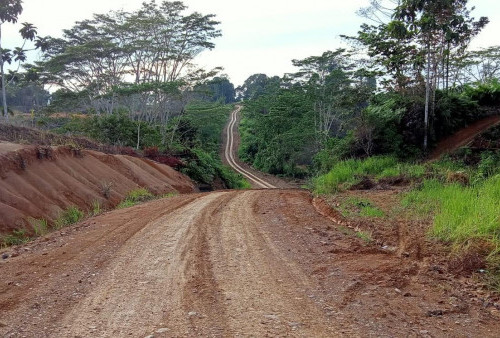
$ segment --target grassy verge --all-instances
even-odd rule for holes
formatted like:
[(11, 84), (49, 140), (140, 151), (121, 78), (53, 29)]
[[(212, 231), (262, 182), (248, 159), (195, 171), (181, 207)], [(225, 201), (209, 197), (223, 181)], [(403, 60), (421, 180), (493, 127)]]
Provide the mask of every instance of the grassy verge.
[(362, 181), (362, 179), (368, 177), (378, 180), (403, 176), (409, 179), (417, 179), (422, 177), (426, 174), (426, 169), (423, 165), (404, 163), (399, 163), (395, 157), (383, 156), (375, 156), (363, 160), (359, 159), (351, 159), (337, 162), (329, 172), (314, 179), (313, 180), (313, 190), (318, 194), (327, 194), (345, 190)]
[[(332, 194), (348, 189), (367, 177), (375, 181), (395, 177), (402, 177), (406, 179), (408, 191), (402, 193), (400, 213), (412, 220), (422, 220), (429, 225), (427, 233), (428, 237), (448, 245), (452, 258), (467, 266), (467, 273), (485, 271), (493, 287), (500, 290), (500, 168), (496, 159), (491, 155), (487, 155), (477, 164), (469, 166), (459, 161), (444, 160), (423, 165), (400, 163), (390, 157), (376, 157), (365, 160), (350, 160), (338, 162), (330, 172), (313, 180), (314, 191), (319, 194)], [(367, 200), (356, 198), (347, 198), (337, 205), (345, 217), (393, 217), (385, 214)]]

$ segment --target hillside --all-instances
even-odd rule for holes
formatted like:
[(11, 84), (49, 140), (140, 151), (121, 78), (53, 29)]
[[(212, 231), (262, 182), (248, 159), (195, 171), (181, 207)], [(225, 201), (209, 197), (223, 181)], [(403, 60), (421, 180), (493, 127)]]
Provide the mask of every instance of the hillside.
[(129, 192), (143, 186), (156, 195), (174, 192), (179, 193), (187, 193), (195, 191), (195, 187), (188, 177), (167, 166), (146, 159), (122, 155), (112, 155), (90, 150), (81, 150), (71, 147), (27, 146), (6, 142), (0, 142), (0, 233), (6, 233), (19, 228), (29, 227), (28, 218), (45, 219), (52, 223), (66, 208), (73, 205), (83, 210), (90, 210), (93, 203), (98, 203), (105, 208), (113, 207), (123, 200)]

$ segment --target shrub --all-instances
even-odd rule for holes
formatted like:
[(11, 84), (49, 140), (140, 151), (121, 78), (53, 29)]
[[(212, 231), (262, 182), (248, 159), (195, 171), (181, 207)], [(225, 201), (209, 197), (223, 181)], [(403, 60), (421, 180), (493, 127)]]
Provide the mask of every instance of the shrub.
[(155, 196), (145, 188), (139, 188), (134, 190), (133, 190), (128, 193), (127, 196), (117, 207), (119, 209), (127, 208), (135, 205), (142, 202), (148, 201), (154, 198)]
[(32, 227), (34, 231), (36, 236), (42, 236), (48, 233), (49, 228), (48, 225), (47, 220), (43, 219), (41, 219), (29, 218), (28, 221)]
[(23, 244), (29, 241), (31, 239), (27, 236), (26, 231), (27, 233), (26, 229), (17, 229), (12, 232), (12, 233), (8, 235), (4, 235), (1, 239), (1, 246), (4, 247)]
[(81, 220), (84, 216), (84, 214), (78, 207), (74, 206), (70, 206), (60, 214), (58, 218), (55, 222), (55, 228), (60, 229), (60, 228), (74, 224)]

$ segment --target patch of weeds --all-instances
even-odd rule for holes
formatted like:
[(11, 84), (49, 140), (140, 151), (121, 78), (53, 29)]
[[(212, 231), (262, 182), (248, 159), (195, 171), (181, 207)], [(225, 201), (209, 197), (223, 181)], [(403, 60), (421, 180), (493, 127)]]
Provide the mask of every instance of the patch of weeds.
[(370, 233), (363, 231), (357, 231), (355, 236), (361, 239), (366, 243), (371, 243), (373, 241), (371, 233)]
[(136, 189), (129, 192), (126, 199), (138, 203), (138, 202), (142, 202), (150, 200), (154, 198), (154, 195), (145, 188), (138, 188), (140, 189)]
[(99, 201), (100, 200), (93, 200), (91, 204), (91, 211), (89, 212), (90, 216), (96, 216), (102, 213), (103, 211), (101, 204)]
[(74, 206), (70, 206), (60, 214), (58, 219), (54, 222), (56, 230), (76, 223), (81, 220), (84, 216), (84, 214), (78, 207)]
[(122, 209), (126, 208), (131, 207), (137, 204), (137, 203), (126, 199), (119, 203), (116, 208), (118, 209)]
[(350, 197), (343, 201), (340, 205), (340, 210), (343, 216), (348, 217), (356, 216), (367, 217), (385, 217), (384, 212), (379, 209), (375, 206), (369, 200), (357, 197)]
[(34, 230), (36, 237), (43, 236), (48, 233), (49, 229), (48, 223), (46, 219), (41, 219), (29, 218), (28, 221)]
[(145, 188), (141, 188), (130, 191), (127, 196), (116, 208), (121, 209), (133, 206), (139, 203), (151, 200), (155, 198), (155, 196)]
[(363, 207), (360, 212), (360, 216), (365, 217), (371, 217), (380, 218), (385, 217), (385, 216), (384, 212), (376, 207), (369, 205)]
[(11, 234), (7, 235), (5, 235), (2, 237), (0, 242), (2, 247), (7, 247), (15, 245), (18, 245), (26, 243), (30, 240), (29, 236), (25, 233), (27, 233), (26, 229), (15, 229)]
[(163, 195), (162, 195), (158, 198), (171, 198), (179, 195), (179, 193), (177, 192), (170, 192), (168, 193), (167, 193)]

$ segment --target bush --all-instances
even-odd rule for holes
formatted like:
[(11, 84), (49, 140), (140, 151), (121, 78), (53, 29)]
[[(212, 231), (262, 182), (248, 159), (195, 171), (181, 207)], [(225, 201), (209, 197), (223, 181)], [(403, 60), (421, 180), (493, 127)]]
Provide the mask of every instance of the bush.
[(27, 233), (26, 229), (17, 229), (12, 232), (12, 234), (2, 236), (0, 239), (1, 241), (1, 247), (6, 247), (10, 246), (23, 244), (29, 241), (30, 240), (29, 235), (28, 237), (26, 233)]
[(74, 224), (78, 222), (84, 217), (84, 213), (77, 207), (75, 206), (70, 206), (60, 214), (58, 218), (55, 222), (55, 228), (57, 229)]
[(119, 209), (121, 209), (133, 206), (139, 203), (144, 202), (151, 200), (155, 198), (155, 196), (145, 188), (140, 188), (133, 190), (128, 193), (126, 198), (116, 207)]

